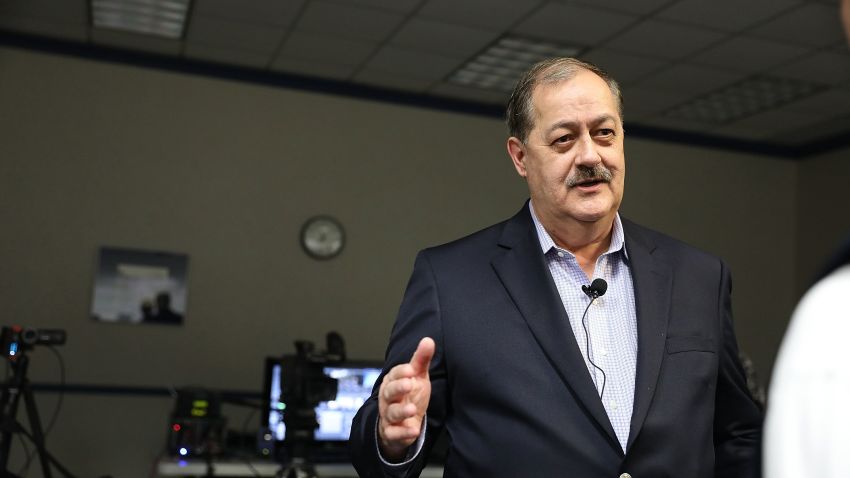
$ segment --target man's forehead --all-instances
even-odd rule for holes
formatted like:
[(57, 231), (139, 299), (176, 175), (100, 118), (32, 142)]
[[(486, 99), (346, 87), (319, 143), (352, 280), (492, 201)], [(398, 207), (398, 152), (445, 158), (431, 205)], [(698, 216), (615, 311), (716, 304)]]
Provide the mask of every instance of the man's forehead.
[[(575, 77), (565, 80), (538, 84), (533, 90), (531, 99), (534, 119), (539, 120), (543, 114), (556, 111), (560, 114), (574, 110), (578, 115), (581, 111), (590, 114), (594, 120), (604, 117), (619, 122), (619, 112), (617, 108), (617, 100), (605, 81), (591, 72), (585, 72), (589, 75), (582, 78)], [(594, 82), (594, 77), (598, 82)]]
[(616, 105), (616, 99), (607, 82), (603, 79), (594, 73), (589, 71), (580, 71), (570, 78), (552, 81), (542, 82), (536, 85), (532, 93), (532, 102), (536, 104), (544, 97), (548, 98), (554, 96), (578, 96), (583, 95), (588, 97), (603, 98), (612, 105)]

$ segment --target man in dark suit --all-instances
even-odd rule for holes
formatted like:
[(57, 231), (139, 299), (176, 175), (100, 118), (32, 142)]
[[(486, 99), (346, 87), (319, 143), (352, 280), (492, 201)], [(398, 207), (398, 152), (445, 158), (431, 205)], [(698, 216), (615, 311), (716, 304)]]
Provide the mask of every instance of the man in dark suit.
[[(519, 175), (529, 183), (530, 200), (513, 218), (455, 242), (420, 252), (387, 349), (385, 374), (354, 420), (351, 436), (353, 463), (361, 476), (418, 476), (437, 433), (446, 430), (449, 443), (444, 476), (484, 477), (737, 478), (757, 477), (761, 414), (748, 392), (738, 356), (731, 315), (729, 271), (721, 260), (621, 218), (617, 212), (622, 199), (625, 171), (621, 98), (617, 82), (593, 65), (562, 57), (537, 64), (517, 84), (508, 107), (508, 152)], [(581, 288), (597, 277), (608, 282), (607, 294), (595, 299)]]

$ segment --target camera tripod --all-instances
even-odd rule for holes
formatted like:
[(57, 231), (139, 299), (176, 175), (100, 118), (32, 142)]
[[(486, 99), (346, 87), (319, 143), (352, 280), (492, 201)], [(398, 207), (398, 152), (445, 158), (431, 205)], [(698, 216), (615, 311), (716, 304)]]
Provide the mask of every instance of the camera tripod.
[[(64, 477), (73, 478), (72, 474), (47, 452), (45, 445), (45, 439), (31, 385), (26, 376), (29, 359), (23, 349), (12, 361), (12, 378), (4, 385), (0, 399), (0, 455), (0, 478), (18, 478), (8, 470), (8, 462), (12, 441), (15, 433), (21, 433), (28, 437), (34, 445), (38, 456), (44, 478), (52, 478), (51, 469), (51, 463)], [(31, 432), (26, 431), (16, 419), (19, 403), (23, 396)]]
[(280, 471), (276, 474), (276, 478), (319, 478), (310, 456), (311, 446), (314, 442), (313, 433), (318, 426), (314, 408), (302, 407), (294, 407), (285, 419), (287, 423), (287, 436), (285, 446), (288, 453), (288, 458)]
[(319, 426), (315, 409), (322, 401), (333, 400), (338, 394), (338, 381), (326, 375), (323, 368), (329, 364), (342, 362), (345, 356), (344, 341), (337, 332), (329, 332), (326, 337), (328, 352), (314, 353), (314, 343), (307, 341), (295, 340), (296, 356), (284, 356), (281, 371), (281, 383), (280, 397), (287, 406), (283, 419), (286, 427), (286, 435), (284, 446), (288, 452), (288, 460), (278, 473), (276, 478), (319, 478), (310, 453), (315, 444), (314, 433)]
[(278, 478), (319, 478), (319, 477), (314, 466), (306, 460), (293, 458), (289, 464), (288, 464), (279, 471), (276, 476)]

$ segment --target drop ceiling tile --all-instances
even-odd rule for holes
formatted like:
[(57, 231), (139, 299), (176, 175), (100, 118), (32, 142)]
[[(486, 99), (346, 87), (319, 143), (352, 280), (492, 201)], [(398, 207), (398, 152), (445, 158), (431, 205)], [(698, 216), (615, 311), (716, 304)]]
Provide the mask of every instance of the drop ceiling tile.
[(182, 48), (182, 44), (180, 40), (168, 39), (150, 35), (139, 34), (107, 29), (91, 28), (91, 41), (96, 44), (109, 47), (155, 53), (171, 56), (176, 56), (180, 54)]
[(784, 108), (791, 112), (803, 115), (813, 114), (824, 117), (829, 117), (840, 116), (850, 111), (850, 88), (833, 88), (818, 93), (788, 104)]
[(572, 5), (566, 5), (550, 2), (533, 13), (511, 31), (533, 38), (551, 40), (572, 45), (586, 46), (595, 44), (615, 34), (634, 22), (637, 17), (608, 11)]
[(836, 53), (843, 53), (847, 52), (850, 48), (850, 39), (842, 39), (834, 44), (829, 50)]
[(632, 0), (617, 2), (610, 2), (603, 4), (594, 0), (558, 0), (564, 4), (578, 4), (604, 8), (617, 11), (633, 14), (644, 15), (655, 11), (664, 5), (670, 3), (670, 0)]
[(60, 1), (52, 0), (29, 0), (25, 1), (5, 0), (0, 0), (0, 28), (9, 31), (77, 41), (86, 41), (89, 23), (87, 5), (85, 0)]
[(838, 136), (846, 137), (850, 132), (850, 115), (837, 118), (818, 121), (805, 126), (783, 131), (767, 139), (771, 141), (784, 144), (803, 145), (808, 143), (816, 147), (818, 141), (832, 138)]
[(779, 76), (836, 85), (850, 80), (850, 53), (835, 53), (828, 51), (820, 51), (806, 56), (801, 59), (781, 66), (769, 72)]
[(411, 19), (390, 39), (390, 44), (411, 50), (428, 52), (445, 56), (466, 59), (482, 50), (499, 36), (499, 32), (478, 29), (421, 19)]
[(753, 25), (771, 18), (783, 12), (800, 4), (800, 0), (714, 0), (710, 1), (700, 0), (681, 0), (672, 4), (658, 13), (656, 18), (678, 21), (694, 25), (699, 25), (727, 31), (742, 31)]
[(595, 48), (581, 55), (581, 59), (588, 61), (597, 65), (607, 72), (622, 85), (627, 85), (636, 81), (650, 73), (659, 69), (668, 64), (666, 61), (634, 54), (621, 52), (603, 48)]
[(678, 64), (646, 77), (640, 82), (639, 86), (653, 89), (666, 90), (697, 96), (730, 84), (744, 78), (741, 74), (732, 73), (712, 68), (686, 64)]
[(190, 24), (186, 39), (187, 44), (199, 43), (205, 45), (213, 45), (267, 52), (271, 53), (277, 48), (284, 35), (284, 28), (259, 24), (225, 20), (219, 18), (194, 15)]
[(434, 82), (444, 79), (447, 75), (459, 67), (463, 60), (426, 53), (416, 52), (392, 46), (384, 46), (364, 65), (364, 69), (387, 72), (394, 74), (403, 73), (405, 77)]
[(626, 116), (624, 117), (627, 128), (631, 127), (633, 125), (643, 125), (646, 120), (654, 116), (653, 114), (638, 111), (633, 109), (629, 109)]
[(356, 74), (352, 80), (356, 83), (362, 84), (406, 92), (419, 93), (423, 92), (431, 85), (431, 81), (399, 75), (393, 73), (385, 70), (370, 68), (366, 68)]
[(50, 19), (57, 20), (61, 23), (75, 23), (88, 24), (88, 0), (0, 0), (0, 18), (5, 17), (16, 17)]
[(718, 128), (714, 131), (720, 134), (750, 139), (763, 140), (767, 138), (775, 137), (782, 132), (803, 128), (815, 123), (819, 122), (823, 119), (813, 115), (800, 115), (781, 110), (771, 110), (751, 116)]
[(189, 59), (222, 64), (228, 66), (237, 66), (264, 69), (269, 62), (269, 55), (264, 52), (259, 52), (255, 50), (249, 50), (218, 45), (208, 45), (196, 43), (186, 45), (184, 53), (184, 56)]
[(336, 63), (347, 66), (356, 66), (366, 60), (377, 48), (377, 44), (373, 42), (337, 38), (322, 34), (317, 34), (294, 30), (288, 38), (279, 52), (281, 58), (324, 63)]
[(504, 30), (514, 25), (529, 12), (545, 2), (539, 0), (518, 2), (514, 0), (428, 0), (417, 13), (417, 17), (486, 29)]
[[(638, 122), (636, 119), (635, 123), (641, 126), (647, 126), (657, 128), (665, 129), (669, 130), (670, 138), (675, 139), (677, 131), (682, 131), (690, 133), (696, 133), (708, 135), (712, 134), (713, 125), (707, 125), (702, 123), (675, 118), (670, 118), (658, 115), (656, 115), (642, 119)], [(626, 138), (628, 138), (629, 120), (626, 115), (625, 129), (626, 133)]]
[(288, 0), (284, 1), (262, 0), (241, 0), (237, 2), (230, 0), (201, 0), (193, 2), (192, 14), (207, 17), (216, 17), (224, 20), (282, 26), (287, 26), (291, 23), (307, 0)]
[(446, 97), (473, 102), (477, 102), (501, 105), (506, 105), (510, 94), (506, 92), (468, 87), (445, 82), (442, 82), (428, 89), (428, 93), (435, 96)]
[(764, 142), (765, 138), (763, 130), (758, 128), (751, 128), (747, 129), (743, 128), (737, 128), (737, 129), (726, 131), (718, 131), (714, 132), (715, 136), (731, 140), (742, 140), (752, 142)]
[(421, 0), (332, 0), (339, 4), (350, 5), (355, 5), (393, 11), (401, 13), (411, 13), (421, 2)]
[(743, 72), (757, 73), (803, 56), (808, 53), (809, 49), (802, 47), (742, 36), (730, 39), (690, 58), (691, 63), (701, 64)]
[(368, 8), (363, 8), (317, 0), (312, 0), (294, 27), (300, 30), (316, 33), (323, 33), (335, 36), (373, 41), (383, 41), (398, 28), (405, 18), (403, 14)]
[(665, 59), (674, 60), (686, 57), (721, 40), (725, 36), (715, 31), (693, 26), (684, 26), (676, 24), (652, 20), (648, 20), (638, 24), (607, 42), (606, 46), (620, 50)]
[(7, 16), (0, 15), (0, 29), (18, 33), (31, 34), (54, 38), (79, 42), (85, 42), (88, 38), (88, 26), (84, 23), (68, 23), (50, 18)]
[(807, 2), (796, 9), (789, 11), (773, 20), (748, 32), (753, 36), (767, 38), (779, 41), (814, 47), (823, 47), (828, 46), (844, 38), (839, 15), (835, 7), (819, 3)]
[(346, 80), (354, 73), (355, 67), (343, 65), (336, 63), (330, 63), (315, 61), (293, 59), (291, 58), (277, 58), (270, 68), (275, 71), (280, 72), (327, 79), (342, 80)]
[(626, 86), (623, 90), (623, 100), (625, 120), (627, 124), (632, 116), (639, 117), (654, 115), (690, 99), (689, 95), (670, 91), (645, 88), (637, 86)]

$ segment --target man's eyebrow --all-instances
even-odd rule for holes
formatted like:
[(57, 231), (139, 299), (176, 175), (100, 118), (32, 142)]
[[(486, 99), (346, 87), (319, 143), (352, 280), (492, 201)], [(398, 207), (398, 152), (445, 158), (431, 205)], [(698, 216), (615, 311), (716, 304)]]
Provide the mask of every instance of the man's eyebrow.
[[(572, 129), (578, 129), (579, 123), (575, 121), (564, 120), (566, 121), (560, 121), (554, 124), (548, 128), (545, 132), (546, 136), (550, 134), (554, 131), (561, 128)], [(597, 117), (590, 121), (590, 126), (597, 126), (607, 121), (616, 121), (616, 117), (612, 115), (608, 114), (604, 114)]]
[(545, 135), (549, 135), (554, 131), (562, 128), (567, 129), (577, 129), (579, 123), (572, 121), (561, 121), (552, 125), (545, 131)]
[(596, 126), (603, 123), (607, 121), (614, 121), (616, 124), (617, 118), (618, 117), (608, 114), (603, 114), (596, 118), (592, 123), (595, 127)]

